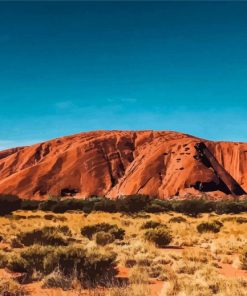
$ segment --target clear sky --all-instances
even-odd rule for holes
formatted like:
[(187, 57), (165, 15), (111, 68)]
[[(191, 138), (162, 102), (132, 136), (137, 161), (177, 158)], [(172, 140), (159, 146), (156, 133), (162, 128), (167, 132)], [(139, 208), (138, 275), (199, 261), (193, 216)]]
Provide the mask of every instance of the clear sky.
[(13, 146), (28, 144), (78, 132), (99, 129), (142, 129), (175, 130), (210, 139), (224, 140), (247, 141), (247, 2), (158, 2), (154, 3), (142, 2), (93, 2), (44, 2), (8, 3), (0, 2), (0, 149)]

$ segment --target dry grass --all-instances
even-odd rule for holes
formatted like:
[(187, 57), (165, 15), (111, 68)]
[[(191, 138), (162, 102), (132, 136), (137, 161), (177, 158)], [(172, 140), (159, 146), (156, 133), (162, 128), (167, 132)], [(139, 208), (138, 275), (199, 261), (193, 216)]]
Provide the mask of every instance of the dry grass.
[(7, 296), (23, 296), (27, 294), (27, 293), (23, 287), (13, 280), (11, 279), (0, 279), (0, 295)]
[[(117, 225), (125, 230), (125, 236), (123, 241), (117, 240), (110, 244), (102, 247), (104, 251), (116, 253), (118, 265), (129, 269), (129, 284), (118, 287), (112, 287), (101, 290), (91, 290), (89, 295), (123, 296), (127, 295), (142, 296), (151, 295), (150, 278), (155, 278), (164, 282), (163, 288), (158, 296), (172, 295), (185, 296), (229, 295), (233, 296), (246, 295), (247, 285), (246, 280), (239, 278), (226, 278), (220, 274), (219, 264), (224, 263), (238, 269), (242, 266), (240, 260), (242, 251), (247, 244), (246, 223), (241, 223), (247, 218), (247, 214), (235, 215), (219, 215), (204, 214), (197, 218), (187, 217), (180, 214), (171, 213), (140, 215), (123, 215), (119, 213), (114, 214), (99, 212), (88, 214), (73, 212), (62, 214), (51, 214), (39, 211), (35, 212), (27, 211), (18, 211), (11, 217), (0, 217), (0, 234), (3, 239), (1, 243), (0, 258), (6, 254), (17, 254), (24, 247), (13, 242), (16, 236), (20, 233), (47, 226), (68, 226), (73, 234), (70, 244), (76, 243), (82, 245), (91, 250), (97, 247), (94, 237), (91, 241), (81, 235), (80, 230), (84, 226), (102, 222)], [(140, 227), (149, 220), (156, 221), (167, 226), (173, 237), (170, 248), (158, 248), (153, 244), (144, 240), (145, 230)], [(71, 284), (58, 273), (55, 273), (46, 277), (43, 281), (44, 286), (54, 285), (66, 289), (71, 288)], [(197, 225), (203, 222), (211, 222), (216, 220), (221, 221), (224, 225), (218, 233), (198, 233)], [(23, 291), (24, 285), (19, 286), (16, 282), (12, 281), (9, 289), (15, 285), (17, 291)], [(177, 216), (186, 220), (179, 223), (175, 222)], [(6, 294), (10, 295), (23, 295), (21, 294)], [(76, 285), (72, 286), (76, 291)]]

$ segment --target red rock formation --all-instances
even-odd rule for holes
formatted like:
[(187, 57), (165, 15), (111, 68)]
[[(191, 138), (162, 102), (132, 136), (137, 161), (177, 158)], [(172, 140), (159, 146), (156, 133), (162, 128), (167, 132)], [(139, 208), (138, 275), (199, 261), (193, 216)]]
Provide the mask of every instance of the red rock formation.
[[(246, 193), (243, 189), (237, 182), (224, 168), (217, 160), (207, 147), (204, 142), (200, 142), (195, 145), (195, 147), (198, 153), (196, 157), (196, 159), (201, 160), (207, 167), (212, 168), (214, 172), (218, 177), (218, 181), (217, 183), (213, 183), (211, 182), (206, 184), (200, 183), (197, 186), (199, 190), (207, 190), (220, 189), (227, 194), (238, 195), (242, 195)], [(217, 188), (213, 187), (217, 186)]]
[[(165, 198), (176, 195), (183, 195), (187, 192), (210, 191), (225, 194), (230, 186), (230, 191), (237, 184), (247, 191), (247, 176), (245, 172), (247, 164), (247, 143), (215, 142), (203, 141), (215, 159), (222, 167), (223, 172), (227, 179), (222, 178), (210, 163), (204, 161), (199, 157), (195, 145), (203, 140), (183, 133), (164, 131), (95, 131), (56, 139), (35, 145), (0, 151), (0, 194), (7, 193), (16, 194), (24, 198), (45, 198), (51, 195), (69, 195), (81, 197), (86, 197), (94, 195), (103, 195), (111, 197), (139, 193)], [(235, 178), (237, 183), (233, 184)]]

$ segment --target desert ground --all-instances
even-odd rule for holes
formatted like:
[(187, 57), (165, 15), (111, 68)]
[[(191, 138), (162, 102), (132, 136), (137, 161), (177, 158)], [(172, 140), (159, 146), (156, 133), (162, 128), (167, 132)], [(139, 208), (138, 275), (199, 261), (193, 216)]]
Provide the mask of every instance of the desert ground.
[[(247, 262), (246, 255), (247, 237), (246, 233), (247, 213), (232, 215), (201, 214), (197, 217), (192, 217), (172, 212), (156, 214), (145, 213), (131, 214), (95, 212), (88, 214), (77, 211), (72, 211), (62, 214), (57, 214), (40, 211), (18, 211), (0, 218), (0, 233), (1, 237), (0, 250), (0, 295), (90, 295), (123, 296), (127, 295), (142, 296), (189, 295), (187, 296), (227, 295), (232, 296), (247, 295)], [(38, 258), (45, 248), (58, 252), (62, 250), (81, 248), (90, 252), (90, 262), (101, 256), (115, 256), (107, 267), (109, 272), (112, 266), (116, 271), (115, 276), (94, 284), (87, 284), (73, 272), (65, 274), (63, 270), (63, 264), (54, 266), (50, 273), (42, 272)], [(101, 223), (113, 225), (121, 235), (116, 239), (110, 229), (108, 235), (106, 230), (98, 236), (96, 231), (87, 236), (84, 227)], [(166, 234), (165, 241), (151, 241), (146, 232), (155, 232), (155, 228)], [(39, 236), (43, 229), (48, 229), (48, 236)], [(22, 261), (24, 257), (28, 262), (29, 269)], [(104, 266), (102, 267), (100, 276), (104, 275)], [(198, 227), (202, 222), (204, 226)], [(23, 268), (29, 271), (23, 272)]]

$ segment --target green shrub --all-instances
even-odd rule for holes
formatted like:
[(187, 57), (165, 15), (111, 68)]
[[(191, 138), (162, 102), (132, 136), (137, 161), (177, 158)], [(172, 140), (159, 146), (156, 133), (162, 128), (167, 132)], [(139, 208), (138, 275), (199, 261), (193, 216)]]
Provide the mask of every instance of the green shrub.
[(201, 199), (189, 199), (185, 200), (177, 201), (172, 202), (173, 211), (183, 213), (190, 216), (195, 217), (199, 215), (197, 214), (210, 212), (214, 211), (214, 202), (208, 201)]
[(42, 201), (32, 200), (21, 200), (21, 202), (20, 209), (25, 210), (38, 210), (39, 206), (39, 205), (41, 202)]
[(22, 244), (26, 246), (29, 246), (34, 244), (55, 245), (59, 245), (64, 246), (68, 245), (67, 239), (63, 236), (67, 235), (68, 236), (72, 234), (67, 226), (59, 226), (57, 227), (45, 227), (41, 229), (35, 229), (31, 231), (27, 232), (22, 232), (17, 235), (17, 240)]
[(0, 215), (6, 215), (11, 213), (16, 210), (20, 209), (21, 203), (21, 199), (18, 197), (14, 195), (0, 195)]
[(44, 211), (53, 211), (54, 207), (58, 204), (58, 201), (54, 200), (49, 200), (51, 199), (44, 201), (39, 204), (38, 209)]
[(141, 227), (141, 229), (148, 229), (152, 228), (152, 229), (162, 226), (162, 223), (155, 221), (149, 220), (151, 221), (148, 221), (144, 223), (143, 224)]
[(169, 221), (169, 223), (180, 223), (188, 221), (183, 217), (181, 216), (176, 216), (178, 217), (172, 217)]
[(52, 252), (56, 249), (54, 247), (48, 246), (33, 245), (33, 246), (24, 249), (19, 252), (7, 254), (6, 255), (4, 263), (4, 267), (6, 267), (10, 270), (14, 272), (26, 272), (31, 277), (33, 273), (35, 270), (41, 273), (45, 273), (44, 265), (44, 261), (48, 254)]
[(95, 233), (95, 240), (98, 245), (102, 245), (103, 246), (113, 242), (115, 239), (114, 235), (110, 233), (102, 231)]
[(70, 246), (68, 247), (60, 247), (56, 249), (53, 253), (51, 253), (45, 258), (44, 265), (46, 272), (50, 273), (57, 268), (65, 275), (68, 276), (75, 274), (77, 278), (81, 280), (84, 285), (93, 285), (97, 283), (104, 283), (110, 280), (110, 278), (116, 275), (116, 254), (102, 253), (97, 249), (90, 252), (81, 247), (77, 246)]
[(23, 248), (24, 246), (19, 240), (19, 238), (18, 240), (15, 236), (14, 238), (12, 238), (10, 243), (12, 248)]
[(5, 255), (3, 262), (1, 262), (2, 267), (6, 267), (10, 270), (14, 272), (23, 272), (27, 273), (29, 277), (31, 277), (34, 271), (41, 272), (39, 273), (45, 274), (46, 272), (44, 266), (44, 262), (46, 257), (47, 259), (48, 254), (53, 253), (56, 249), (55, 247), (47, 246), (33, 245), (33, 246), (23, 249), (19, 252), (15, 252), (11, 253)]
[(199, 223), (201, 224), (197, 225), (197, 229), (199, 233), (209, 232), (218, 233), (223, 225), (221, 222), (217, 221), (212, 221), (214, 222), (207, 222)]
[(150, 204), (147, 205), (146, 210), (148, 212), (167, 212), (172, 210), (172, 203), (170, 201), (158, 199), (151, 199)]
[(19, 255), (21, 254), (8, 254), (6, 258), (6, 267), (10, 270), (14, 272), (27, 272), (27, 266), (28, 264), (24, 258)]
[(51, 199), (44, 201), (39, 205), (39, 209), (45, 211), (51, 211), (55, 213), (63, 213), (67, 211), (76, 210), (80, 210), (89, 213), (94, 210), (94, 204), (100, 200), (100, 198), (79, 199), (75, 199), (71, 198), (61, 199), (57, 198), (55, 199)]
[(88, 225), (82, 228), (81, 229), (81, 234), (89, 238), (90, 239), (92, 239), (92, 236), (98, 232), (102, 232), (101, 231), (110, 233), (112, 235), (116, 238), (114, 239), (123, 239), (125, 232), (125, 230), (121, 228), (120, 228), (116, 225), (114, 225), (106, 223), (97, 223), (99, 224)]
[(244, 248), (240, 257), (241, 265), (242, 269), (247, 270), (247, 246), (244, 247), (246, 248)]
[(115, 200), (116, 206), (116, 210), (120, 212), (134, 213), (136, 212), (145, 211), (146, 207), (150, 204), (151, 200), (151, 197), (144, 195), (137, 194), (135, 195), (123, 196)]
[(161, 206), (157, 204), (150, 204), (145, 207), (145, 211), (149, 213), (159, 213), (164, 211), (164, 208)]
[(114, 212), (137, 213), (142, 211), (154, 213), (173, 211), (196, 217), (199, 213), (206, 213), (216, 211), (217, 214), (247, 212), (247, 200), (231, 200), (214, 202), (214, 201), (207, 200), (207, 196), (203, 196), (199, 199), (193, 199), (193, 195), (184, 200), (162, 200), (145, 195), (135, 194), (137, 195), (121, 196), (114, 200), (103, 197), (92, 197), (85, 199), (64, 198), (58, 197), (52, 197), (45, 201), (25, 200), (20, 200), (17, 196), (7, 195), (0, 195), (0, 215), (7, 215), (18, 209), (29, 210), (35, 210), (39, 209), (45, 211), (51, 211), (55, 213), (63, 213), (67, 211), (82, 211), (86, 213), (89, 213), (93, 211), (101, 211), (113, 213)]
[(46, 273), (46, 269), (44, 263), (49, 254), (53, 254), (54, 252), (57, 248), (50, 246), (46, 246), (34, 245), (21, 251), (20, 256), (24, 259), (26, 263), (25, 268), (27, 273), (32, 273), (35, 267), (35, 270), (42, 273)]
[(105, 198), (100, 198), (102, 199), (98, 199), (94, 204), (94, 206), (93, 210), (98, 211), (102, 211), (106, 212), (113, 213), (117, 211), (116, 208), (116, 202), (113, 200)]
[(229, 214), (227, 213), (237, 214), (242, 212), (246, 212), (247, 210), (247, 205), (246, 201), (218, 201), (220, 202), (216, 202), (215, 208), (215, 212), (218, 214)]
[(31, 278), (35, 270), (44, 276), (53, 273), (58, 270), (60, 271), (62, 275), (69, 277), (73, 275), (78, 279), (81, 280), (84, 285), (93, 285), (97, 283), (104, 283), (110, 280), (110, 278), (116, 275), (116, 255), (112, 253), (103, 253), (98, 249), (94, 249), (89, 251), (80, 246), (74, 246), (58, 247), (34, 245), (17, 253), (7, 254), (1, 264), (5, 267), (14, 272), (23, 272), (27, 273), (28, 277)]
[(137, 264), (137, 261), (135, 259), (131, 258), (127, 258), (125, 261), (125, 265), (124, 263), (125, 267), (130, 268), (131, 268)]
[(155, 243), (156, 246), (161, 247), (168, 245), (172, 240), (172, 236), (167, 227), (165, 227), (161, 226), (153, 229), (147, 230), (144, 235), (145, 239), (154, 243)]

